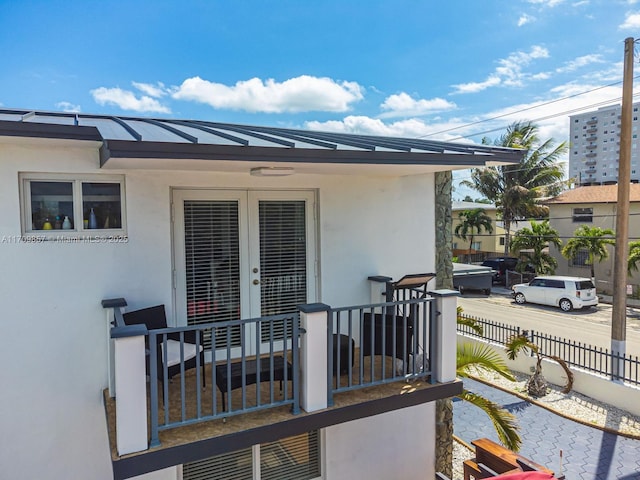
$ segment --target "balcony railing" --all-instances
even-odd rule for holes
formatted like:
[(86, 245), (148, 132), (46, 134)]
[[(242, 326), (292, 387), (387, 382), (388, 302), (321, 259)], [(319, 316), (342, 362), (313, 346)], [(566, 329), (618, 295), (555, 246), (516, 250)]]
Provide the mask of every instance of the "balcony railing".
[(434, 298), (422, 298), (377, 304), (330, 309), (328, 336), (328, 403), (332, 404), (334, 394), (381, 384), (421, 377), (428, 377), (431, 373), (429, 359), (432, 358), (435, 322), (431, 321), (434, 315)]
[[(321, 304), (302, 305), (299, 312), (264, 317), (166, 328), (147, 328), (146, 324), (125, 324), (121, 308), (127, 305), (124, 299), (103, 300), (103, 306), (108, 309), (108, 327), (110, 331), (109, 396), (117, 399), (113, 404), (118, 455), (142, 451), (160, 445), (160, 433), (172, 429), (288, 405), (292, 413), (317, 411), (332, 406), (334, 395), (353, 390), (420, 378), (429, 379), (430, 383), (450, 382), (455, 379), (455, 353), (451, 346), (455, 344), (455, 291), (437, 290), (427, 295), (425, 290), (418, 299), (397, 295), (402, 300), (339, 308)], [(372, 290), (372, 298), (382, 295), (375, 286)]]
[[(158, 433), (164, 430), (255, 411), (290, 405), (294, 413), (299, 413), (299, 364), (298, 339), (300, 334), (298, 313), (250, 319), (208, 323), (185, 327), (169, 328), (149, 331), (150, 359), (159, 358), (159, 362), (150, 361), (150, 399), (151, 447), (159, 445)], [(195, 351), (204, 351), (206, 357), (223, 357), (223, 361), (212, 361), (205, 370), (207, 378), (202, 378), (200, 356), (196, 355), (195, 374), (189, 378), (192, 388), (188, 388), (185, 372), (185, 353), (188, 348), (184, 338), (190, 333), (196, 340)], [(170, 363), (168, 342), (177, 335), (179, 339), (178, 358), (173, 361), (180, 364), (180, 394), (170, 395), (168, 370)], [(232, 340), (239, 332), (240, 340), (237, 347)], [(159, 383), (162, 387), (161, 401), (158, 394)], [(200, 341), (208, 337), (212, 338), (210, 342)], [(207, 351), (204, 346), (205, 342), (211, 345)], [(203, 390), (199, 386), (204, 383), (208, 385)], [(214, 347), (221, 344), (225, 345), (223, 349)]]

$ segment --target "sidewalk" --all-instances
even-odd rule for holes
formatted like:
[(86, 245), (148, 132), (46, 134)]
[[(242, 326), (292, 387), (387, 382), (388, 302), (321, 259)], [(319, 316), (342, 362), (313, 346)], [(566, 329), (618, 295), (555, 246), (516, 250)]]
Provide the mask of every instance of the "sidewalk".
[[(520, 434), (523, 441), (520, 454), (557, 472), (560, 468), (560, 451), (563, 451), (563, 472), (568, 480), (578, 479), (593, 480), (640, 480), (640, 440), (627, 438), (584, 425), (562, 417), (501, 390), (470, 379), (464, 379), (464, 387), (499, 404), (517, 416), (520, 426)], [(493, 426), (485, 413), (467, 402), (454, 400), (454, 434), (468, 443), (477, 438), (486, 437), (498, 442)]]

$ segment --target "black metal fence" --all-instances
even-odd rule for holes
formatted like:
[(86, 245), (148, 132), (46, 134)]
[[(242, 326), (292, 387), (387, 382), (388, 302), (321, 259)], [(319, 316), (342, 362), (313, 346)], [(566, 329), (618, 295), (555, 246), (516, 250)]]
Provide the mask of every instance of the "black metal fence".
[(538, 346), (542, 355), (548, 357), (553, 356), (561, 358), (570, 366), (635, 385), (640, 385), (640, 357), (636, 356), (618, 354), (607, 349), (531, 330), (526, 330), (519, 327), (462, 314), (459, 316), (472, 320), (483, 329), (481, 334), (470, 327), (459, 323), (457, 329), (459, 333), (502, 345), (506, 345), (510, 338), (516, 335), (525, 335), (530, 342)]

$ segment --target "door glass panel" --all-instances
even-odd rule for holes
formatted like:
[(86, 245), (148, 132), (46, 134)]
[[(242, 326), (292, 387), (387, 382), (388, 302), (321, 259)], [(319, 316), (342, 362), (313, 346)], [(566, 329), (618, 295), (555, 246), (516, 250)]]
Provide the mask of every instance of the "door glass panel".
[[(261, 315), (265, 316), (295, 312), (298, 305), (307, 303), (307, 245), (306, 238), (305, 201), (282, 201), (260, 200), (259, 205), (259, 225), (261, 304)], [(276, 338), (282, 338), (283, 326), (276, 333)], [(262, 332), (263, 341), (267, 340), (267, 332)]]
[[(221, 321), (235, 320), (240, 318), (240, 284), (239, 234), (238, 201), (215, 201), (185, 200), (184, 205), (187, 323), (190, 325)], [(231, 331), (232, 345), (237, 346), (240, 342), (240, 330), (237, 326)], [(217, 332), (217, 348), (226, 343), (226, 332)], [(208, 347), (211, 338), (209, 333), (205, 338)]]

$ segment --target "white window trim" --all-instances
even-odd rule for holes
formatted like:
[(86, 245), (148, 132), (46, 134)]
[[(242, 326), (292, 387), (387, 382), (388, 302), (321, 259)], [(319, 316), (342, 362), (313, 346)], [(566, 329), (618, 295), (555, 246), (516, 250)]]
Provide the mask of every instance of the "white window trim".
[[(110, 239), (114, 242), (127, 241), (126, 196), (125, 175), (75, 174), (31, 172), (21, 172), (18, 174), (19, 180), (21, 230), (22, 235), (37, 237), (44, 240), (59, 239), (65, 239), (69, 241), (96, 238)], [(72, 187), (74, 226), (73, 230), (36, 230), (32, 228), (32, 217), (30, 181), (55, 181), (71, 183)], [(83, 205), (82, 186), (84, 182), (97, 183), (118, 183), (120, 187), (120, 215), (122, 228), (96, 229), (83, 228)]]

